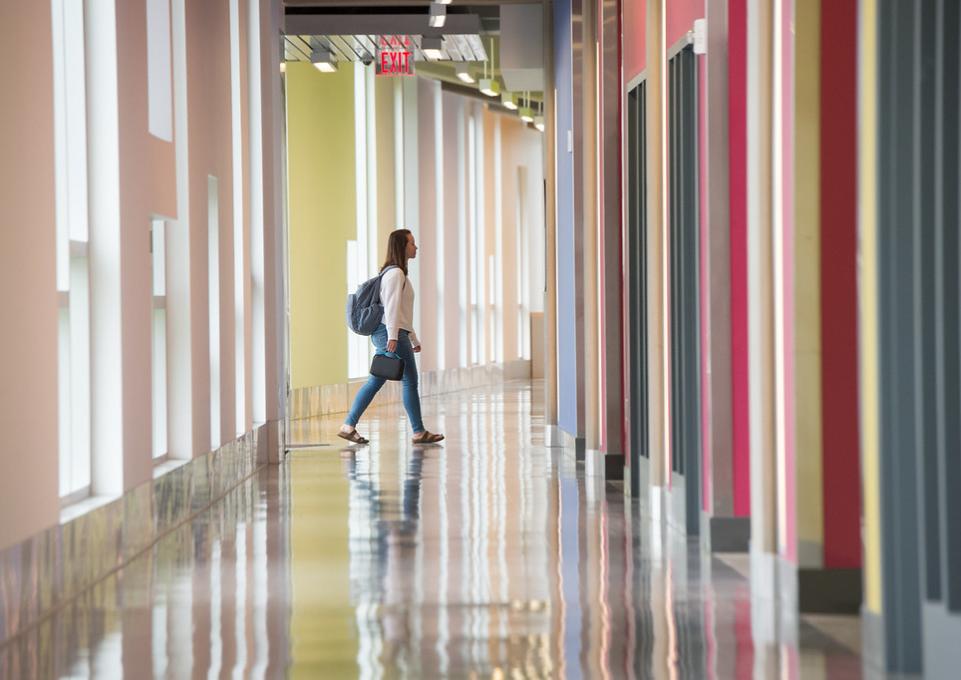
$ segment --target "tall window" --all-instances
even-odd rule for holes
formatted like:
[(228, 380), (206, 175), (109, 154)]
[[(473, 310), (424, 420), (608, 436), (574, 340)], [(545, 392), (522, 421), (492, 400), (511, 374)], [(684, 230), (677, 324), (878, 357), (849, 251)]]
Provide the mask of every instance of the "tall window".
[(246, 430), (246, 310), (245, 283), (246, 277), (243, 144), (242, 107), (242, 74), (239, 0), (230, 0), (231, 69), (231, 115), (233, 174), (233, 206), (234, 238), (233, 242), (234, 260), (234, 331), (235, 365), (235, 434), (240, 437)]
[(151, 134), (166, 141), (172, 141), (173, 137), (172, 68), (171, 23), (170, 4), (169, 0), (147, 0), (148, 109), (148, 129)]
[(153, 455), (154, 459), (164, 458), (168, 453), (167, 410), (167, 331), (166, 276), (166, 223), (162, 220), (153, 220), (151, 230), (153, 307), (152, 336), (152, 401)]
[(213, 450), (219, 448), (222, 442), (221, 435), (221, 360), (220, 266), (219, 250), (220, 245), (219, 197), (218, 178), (208, 175), (208, 278), (210, 391), (211, 445)]
[(52, 5), (52, 23), (54, 78), (57, 272), (57, 288), (60, 293), (59, 322), (59, 407), (60, 494), (66, 501), (89, 494), (91, 478), (89, 302), (87, 195), (86, 87), (84, 47), (84, 6), (82, 0), (55, 0)]
[(467, 151), (468, 173), (468, 184), (467, 188), (468, 202), (467, 209), (469, 244), (471, 263), (469, 274), (470, 334), (470, 364), (476, 364), (480, 362), (480, 335), (481, 329), (478, 290), (478, 279), (479, 273), (477, 263), (479, 255), (478, 242), (477, 203), (477, 160), (476, 125), (475, 117), (472, 113), (468, 119)]
[(486, 166), (484, 155), (484, 124), (483, 113), (475, 111), (470, 120), (470, 161), (472, 174), (469, 191), (471, 230), (471, 329), (474, 347), (472, 364), (487, 364), (487, 325), (484, 318), (485, 298), (485, 276), (487, 272), (487, 264), (485, 255), (487, 248), (484, 232), (487, 227), (487, 216), (484, 209), (485, 202), (481, 197), (486, 196), (484, 188), (484, 174)]
[[(468, 366), (470, 362), (469, 307), (470, 303), (469, 290), (469, 252), (467, 214), (467, 173), (464, 162), (457, 162), (457, 176), (456, 176), (458, 216), (457, 215), (458, 278), (459, 346), (458, 365), (462, 367)], [(466, 138), (466, 129), (464, 112), (461, 107), (457, 120), (457, 158), (463, 159), (467, 153)]]
[(528, 230), (526, 224), (527, 215), (526, 208), (527, 201), (526, 188), (527, 172), (525, 167), (519, 167), (517, 179), (517, 200), (515, 228), (517, 303), (517, 357), (522, 358), (530, 358), (530, 336), (529, 279), (527, 268), (529, 264), (528, 247)]

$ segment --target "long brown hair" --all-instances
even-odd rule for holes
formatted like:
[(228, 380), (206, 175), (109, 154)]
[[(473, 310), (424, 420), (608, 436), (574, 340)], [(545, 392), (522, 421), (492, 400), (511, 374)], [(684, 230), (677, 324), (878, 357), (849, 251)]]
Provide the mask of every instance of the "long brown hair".
[(385, 261), (381, 269), (382, 273), (388, 266), (397, 266), (402, 270), (405, 276), (409, 275), (407, 266), (408, 258), (406, 253), (408, 241), (408, 237), (412, 232), (407, 229), (398, 229), (390, 233), (387, 245), (387, 252)]

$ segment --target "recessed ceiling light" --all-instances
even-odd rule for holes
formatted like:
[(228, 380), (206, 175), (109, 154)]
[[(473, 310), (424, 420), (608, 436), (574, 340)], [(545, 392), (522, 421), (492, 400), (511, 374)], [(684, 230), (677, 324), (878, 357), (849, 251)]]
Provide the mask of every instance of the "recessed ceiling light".
[(434, 2), (430, 7), (429, 16), (429, 26), (433, 28), (440, 28), (444, 26), (446, 22), (446, 8), (443, 4)]
[(421, 43), (421, 50), (426, 58), (430, 60), (440, 60), (444, 58), (443, 49), (443, 41), (441, 36), (423, 36)]
[(467, 63), (458, 63), (455, 67), (457, 77), (464, 83), (472, 84), (476, 82), (474, 78), (469, 71)]
[(311, 57), (311, 61), (318, 70), (325, 73), (331, 73), (337, 71), (337, 65), (330, 50), (326, 48), (315, 48), (312, 52)]
[(479, 81), (479, 89), (484, 94), (491, 97), (497, 97), (500, 93), (500, 85), (498, 80), (493, 78), (484, 78)]

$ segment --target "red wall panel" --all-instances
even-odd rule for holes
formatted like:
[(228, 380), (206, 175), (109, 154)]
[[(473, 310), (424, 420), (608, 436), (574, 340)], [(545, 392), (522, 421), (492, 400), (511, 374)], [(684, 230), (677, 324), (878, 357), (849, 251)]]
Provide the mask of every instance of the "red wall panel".
[(823, 9), (821, 19), (821, 85), (820, 138), (821, 296), (822, 390), (824, 533), (824, 568), (852, 568), (861, 566), (860, 507), (859, 415), (858, 408), (857, 304), (856, 258), (857, 249), (857, 0), (835, 0)]

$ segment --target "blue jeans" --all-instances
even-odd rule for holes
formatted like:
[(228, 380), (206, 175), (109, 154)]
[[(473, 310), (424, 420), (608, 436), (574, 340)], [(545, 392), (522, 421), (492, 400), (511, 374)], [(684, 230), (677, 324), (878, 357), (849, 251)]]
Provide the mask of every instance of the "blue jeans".
[[(386, 325), (381, 324), (371, 337), (378, 354), (398, 357), (404, 361), (404, 372), (402, 380), (402, 398), (413, 432), (417, 435), (425, 430), (422, 421), (418, 384), (418, 375), (415, 357), (407, 330), (400, 330), (394, 355), (386, 351), (388, 336)], [(360, 390), (346, 419), (345, 424), (355, 427), (377, 393), (385, 383), (386, 379), (370, 375), (366, 383)]]

